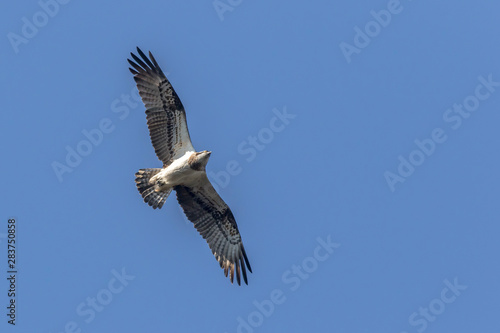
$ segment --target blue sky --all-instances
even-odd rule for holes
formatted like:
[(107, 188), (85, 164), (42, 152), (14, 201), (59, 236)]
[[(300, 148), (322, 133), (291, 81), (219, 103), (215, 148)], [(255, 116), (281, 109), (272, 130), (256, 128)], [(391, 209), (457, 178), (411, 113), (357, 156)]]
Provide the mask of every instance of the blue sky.
[[(120, 2), (29, 0), (11, 3), (0, 13), (3, 105), (0, 121), (3, 182), (0, 239), (2, 332), (270, 332), (285, 331), (346, 332), (498, 332), (500, 227), (498, 206), (499, 168), (500, 53), (498, 15), (500, 4), (492, 1), (300, 1), (168, 1)], [(161, 166), (150, 143), (143, 106), (138, 100), (126, 59), (136, 46), (151, 50), (176, 89), (186, 109), (194, 148), (213, 152), (206, 170), (236, 217), (253, 270), (247, 286), (230, 285), (205, 242), (184, 216), (173, 194), (160, 211), (144, 204), (134, 184), (134, 173), (141, 168)], [(16, 219), (16, 326), (8, 324), (7, 219)]]

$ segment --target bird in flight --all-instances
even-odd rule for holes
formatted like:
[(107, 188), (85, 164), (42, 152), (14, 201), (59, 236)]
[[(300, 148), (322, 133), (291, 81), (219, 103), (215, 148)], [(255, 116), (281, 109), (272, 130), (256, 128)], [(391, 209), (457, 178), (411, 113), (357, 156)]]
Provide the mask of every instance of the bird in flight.
[(131, 52), (132, 60), (126, 59), (133, 68), (129, 68), (134, 77), (139, 93), (146, 108), (146, 115), (151, 141), (157, 156), (163, 164), (163, 168), (154, 168), (140, 169), (135, 175), (136, 185), (145, 202), (155, 209), (162, 207), (172, 190), (176, 191), (177, 199), (187, 217), (208, 244), (214, 256), (232, 283), (236, 274), (237, 285), (241, 285), (241, 274), (245, 283), (248, 284), (246, 269), (252, 272), (235, 219), (229, 207), (218, 194), (208, 179), (205, 168), (212, 152), (204, 150), (197, 153), (192, 144), (188, 130), (185, 110), (178, 96), (150, 51), (149, 58), (137, 47), (140, 58)]

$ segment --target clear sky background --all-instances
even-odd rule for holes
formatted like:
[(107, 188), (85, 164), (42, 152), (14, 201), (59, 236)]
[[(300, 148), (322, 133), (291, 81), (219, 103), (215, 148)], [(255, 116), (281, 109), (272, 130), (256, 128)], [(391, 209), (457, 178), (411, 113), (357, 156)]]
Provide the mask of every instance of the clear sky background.
[[(0, 331), (5, 332), (228, 332), (499, 332), (499, 213), (500, 29), (498, 22), (500, 4), (494, 1), (271, 1), (218, 1), (189, 1), (25, 1), (8, 3), (0, 13), (2, 74), (0, 125), (2, 164), (0, 244)], [(191, 138), (196, 149), (214, 151), (206, 170), (235, 215), (253, 271), (248, 286), (231, 285), (203, 240), (182, 213), (173, 193), (161, 210), (153, 210), (143, 202), (134, 184), (134, 173), (141, 168), (161, 166), (150, 143), (143, 105), (136, 100), (136, 90), (126, 59), (136, 46), (152, 51), (186, 107)], [(15, 217), (17, 226), (16, 326), (7, 323), (7, 220)]]

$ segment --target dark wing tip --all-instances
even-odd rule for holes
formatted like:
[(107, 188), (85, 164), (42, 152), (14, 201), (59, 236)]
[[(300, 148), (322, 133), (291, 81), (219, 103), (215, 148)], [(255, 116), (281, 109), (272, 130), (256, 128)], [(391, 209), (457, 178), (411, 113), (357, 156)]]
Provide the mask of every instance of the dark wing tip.
[[(243, 277), (243, 280), (246, 285), (248, 285), (248, 281), (246, 267), (245, 268), (246, 265), (251, 273), (251, 269), (247, 258), (244, 250), (242, 251), (241, 251), (239, 256), (237, 257), (235, 261), (230, 263), (230, 279), (232, 284), (233, 282), (233, 272), (237, 273), (236, 274), (236, 279), (239, 286), (241, 286), (241, 277)], [(226, 275), (227, 277), (227, 273), (226, 271)]]
[(131, 53), (131, 55), (133, 59), (140, 67), (147, 72), (149, 70), (150, 70), (149, 66), (142, 60), (137, 56), (135, 54)]
[(156, 60), (150, 50), (149, 52), (149, 57), (151, 60), (153, 64), (155, 69), (163, 76), (164, 76), (164, 74), (161, 69)]
[(236, 259), (236, 262), (232, 265), (236, 265), (236, 274), (238, 285), (241, 285), (241, 279), (240, 268), (240, 264), (239, 259)]
[(149, 53), (151, 60), (147, 57), (145, 53), (137, 46), (137, 51), (138, 55), (131, 52), (130, 55), (131, 59), (127, 59), (127, 60), (131, 67), (129, 69), (136, 79), (142, 76), (151, 77), (162, 80), (167, 78), (150, 52)]
[(243, 244), (241, 244), (241, 249), (244, 259), (245, 263), (247, 267), (251, 274), (252, 273), (253, 273), (247, 256), (245, 250), (243, 246)]
[(247, 275), (245, 266), (244, 259), (240, 257), (239, 262), (241, 266), (242, 273), (245, 284), (248, 285)]
[(230, 279), (232, 284), (234, 280), (234, 276), (235, 268), (234, 270), (235, 266), (234, 263), (231, 263), (230, 266)]
[[(133, 61), (129, 59), (127, 59), (127, 60), (131, 67), (132, 66), (134, 70), (137, 74), (142, 71), (143, 73), (145, 70), (143, 68)], [(131, 70), (132, 72), (132, 68), (128, 68)], [(133, 53), (132, 55), (134, 56)], [(133, 74), (135, 75), (134, 72)]]
[(136, 72), (141, 73), (156, 74), (163, 78), (167, 78), (163, 72), (150, 51), (149, 52), (149, 59), (146, 55), (138, 46), (137, 48), (137, 52), (139, 56), (131, 52), (130, 55), (133, 60), (127, 59), (130, 65), (134, 68)]
[[(141, 57), (149, 67), (153, 70), (157, 71), (157, 69), (155, 65), (153, 65), (153, 64), (143, 52), (137, 46), (137, 50), (139, 54)], [(151, 52), (148, 53), (151, 54)]]

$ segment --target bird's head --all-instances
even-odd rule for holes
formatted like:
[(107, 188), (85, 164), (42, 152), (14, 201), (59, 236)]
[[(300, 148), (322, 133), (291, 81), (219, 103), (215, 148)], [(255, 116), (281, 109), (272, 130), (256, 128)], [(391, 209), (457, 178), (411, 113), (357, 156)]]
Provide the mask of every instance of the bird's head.
[(193, 153), (190, 157), (188, 161), (189, 164), (192, 169), (199, 170), (201, 171), (204, 170), (208, 162), (211, 153), (212, 152), (204, 150), (206, 151), (197, 152)]

